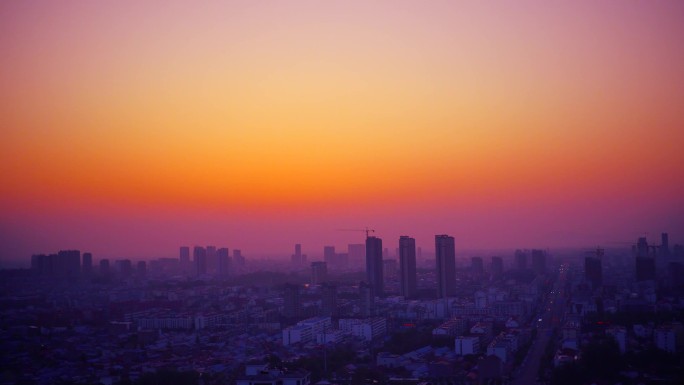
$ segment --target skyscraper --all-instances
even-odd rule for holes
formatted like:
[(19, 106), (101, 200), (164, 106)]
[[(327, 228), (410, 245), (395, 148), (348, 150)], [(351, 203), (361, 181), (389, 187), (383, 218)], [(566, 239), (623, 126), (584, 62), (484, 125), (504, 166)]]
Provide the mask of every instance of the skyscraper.
[(375, 291), (374, 295), (382, 296), (384, 291), (383, 274), (383, 256), (382, 241), (379, 237), (371, 236), (366, 238), (366, 270), (368, 283)]
[(375, 290), (373, 286), (368, 284), (365, 282), (361, 282), (359, 286), (360, 306), (361, 312), (361, 316), (366, 317), (371, 317), (375, 315), (375, 297), (374, 292)]
[(472, 257), (471, 260), (471, 273), (476, 276), (482, 276), (484, 273), (484, 263), (482, 258), (480, 257)]
[(365, 244), (348, 244), (348, 260), (351, 265), (356, 266), (363, 266), (365, 259)]
[(296, 267), (301, 267), (304, 263), (303, 259), (302, 258), (301, 248), (301, 244), (295, 244), (295, 251), (293, 255), (291, 256), (291, 260), (293, 267), (298, 268)]
[(519, 249), (515, 251), (515, 254), (516, 268), (520, 270), (526, 270), (527, 268), (527, 255), (526, 251)]
[(532, 258), (532, 268), (536, 274), (544, 274), (546, 271), (546, 252), (543, 250), (533, 249), (531, 254)]
[(283, 297), (284, 302), (283, 315), (287, 318), (298, 318), (300, 315), (300, 306), (301, 308), (300, 299), (300, 289), (299, 285), (293, 284), (285, 284), (284, 288)]
[(400, 272), (400, 281), (401, 295), (408, 299), (416, 298), (416, 250), (415, 239), (407, 236), (401, 236), (399, 240)]
[(329, 283), (323, 283), (321, 290), (321, 316), (330, 316), (334, 317), (338, 315), (337, 306), (337, 286)]
[(655, 259), (647, 256), (643, 257), (638, 256), (635, 258), (636, 270), (636, 282), (645, 281), (655, 281), (656, 277)]
[(585, 259), (584, 269), (585, 271), (585, 279), (592, 283), (593, 288), (599, 288), (602, 284), (602, 263), (601, 259), (597, 257), (587, 256)]
[(500, 257), (496, 256), (492, 256), (491, 261), (491, 274), (493, 279), (497, 279), (501, 277), (503, 274), (503, 259)]
[(110, 263), (109, 259), (103, 259), (99, 261), (99, 270), (100, 274), (104, 276), (108, 276), (110, 273)]
[(190, 248), (187, 246), (181, 246), (180, 248), (179, 259), (181, 264), (184, 265), (189, 263), (190, 261)]
[(660, 255), (664, 257), (668, 257), (670, 254), (669, 241), (669, 237), (668, 233), (663, 233), (662, 232), (661, 237)]
[(88, 275), (92, 273), (93, 264), (92, 263), (92, 254), (88, 252), (86, 252), (82, 254), (82, 270), (83, 274), (87, 274)]
[(136, 273), (140, 278), (144, 278), (147, 274), (147, 265), (146, 261), (138, 261), (137, 264)]
[(218, 274), (223, 277), (229, 276), (230, 268), (230, 256), (228, 248), (222, 247), (224, 248), (220, 248), (216, 251), (218, 262)]
[(207, 252), (205, 248), (200, 246), (195, 246), (193, 251), (193, 255), (196, 272), (197, 276), (206, 275), (207, 271)]
[(636, 251), (637, 253), (637, 257), (648, 257), (649, 255), (648, 251), (649, 247), (646, 237), (640, 237), (638, 240)]
[(437, 284), (437, 298), (445, 298), (455, 294), (455, 242), (453, 237), (446, 235), (436, 235), (435, 237)]
[(216, 250), (217, 250), (216, 246), (206, 246), (206, 271), (212, 274), (216, 272), (218, 269), (218, 260)]
[(321, 284), (327, 280), (327, 262), (320, 261), (316, 261), (311, 263), (311, 284), (314, 285)]

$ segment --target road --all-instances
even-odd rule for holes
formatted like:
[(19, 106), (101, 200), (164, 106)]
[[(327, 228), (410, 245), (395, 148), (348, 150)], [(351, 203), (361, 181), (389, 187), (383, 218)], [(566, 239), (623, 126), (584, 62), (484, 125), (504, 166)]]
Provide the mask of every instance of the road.
[(541, 317), (542, 321), (538, 323), (537, 334), (535, 340), (531, 346), (526, 357), (512, 382), (513, 385), (529, 385), (536, 384), (541, 360), (551, 337), (553, 329), (559, 326), (564, 312), (564, 299), (562, 293), (564, 289), (567, 266), (561, 266), (559, 273), (559, 278), (554, 287), (551, 294), (547, 298), (547, 302), (544, 304), (545, 310)]

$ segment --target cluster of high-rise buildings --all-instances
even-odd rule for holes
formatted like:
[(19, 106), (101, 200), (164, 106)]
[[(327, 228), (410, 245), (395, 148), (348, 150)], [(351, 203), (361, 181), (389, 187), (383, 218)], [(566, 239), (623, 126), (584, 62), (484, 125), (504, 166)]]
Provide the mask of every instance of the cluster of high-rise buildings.
[[(632, 252), (634, 259), (634, 278), (635, 282), (657, 281), (657, 270), (666, 270), (669, 274), (668, 279), (674, 284), (678, 284), (684, 281), (682, 274), (684, 271), (684, 265), (680, 258), (684, 256), (684, 252), (681, 245), (676, 245), (671, 249), (669, 243), (669, 237), (668, 233), (661, 233), (661, 244), (649, 243), (646, 237), (640, 237), (635, 244), (632, 245)], [(594, 288), (600, 287), (603, 283), (603, 263), (604, 249), (597, 248), (593, 255), (586, 256), (584, 260), (584, 268), (586, 280), (591, 283)]]
[[(92, 254), (88, 252), (81, 253), (79, 250), (62, 250), (54, 254), (40, 254), (32, 255), (31, 260), (31, 269), (40, 276), (52, 279), (73, 279), (83, 276), (88, 276), (95, 273)], [(147, 261), (139, 261), (134, 265), (132, 261), (128, 259), (114, 260), (114, 266), (117, 272), (123, 277), (129, 277), (135, 274), (139, 276), (144, 276), (147, 271)], [(109, 259), (105, 258), (99, 260), (98, 273), (102, 276), (108, 276), (112, 271), (112, 267)]]
[(194, 273), (198, 276), (213, 275), (226, 276), (230, 274), (233, 269), (244, 266), (245, 261), (240, 249), (233, 249), (232, 258), (228, 248), (224, 247), (218, 248), (215, 246), (194, 246), (192, 253), (192, 262), (190, 259), (190, 247), (181, 245), (179, 259), (182, 266), (187, 267), (192, 265)]

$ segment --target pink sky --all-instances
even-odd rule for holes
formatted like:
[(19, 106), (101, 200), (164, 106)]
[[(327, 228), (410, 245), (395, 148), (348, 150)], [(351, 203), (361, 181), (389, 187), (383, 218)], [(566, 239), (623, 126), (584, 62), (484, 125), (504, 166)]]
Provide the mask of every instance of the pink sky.
[(247, 256), (290, 254), (294, 243), (302, 243), (305, 251), (317, 256), (327, 243), (340, 247), (363, 240), (362, 234), (340, 232), (335, 229), (371, 226), (392, 250), (402, 234), (415, 236), (418, 244), (431, 249), (434, 233), (451, 233), (461, 248), (588, 247), (669, 231), (673, 243), (684, 239), (684, 108), (684, 5), (679, 1), (633, 2), (611, 1), (552, 3), (540, 1), (502, 2), (305, 1), (245, 2), (50, 2), (25, 1), (0, 4), (0, 123), (2, 128), (0, 184), (0, 267), (12, 260), (28, 260), (31, 254), (73, 247), (110, 257), (176, 256), (178, 245), (211, 244), (243, 249)]

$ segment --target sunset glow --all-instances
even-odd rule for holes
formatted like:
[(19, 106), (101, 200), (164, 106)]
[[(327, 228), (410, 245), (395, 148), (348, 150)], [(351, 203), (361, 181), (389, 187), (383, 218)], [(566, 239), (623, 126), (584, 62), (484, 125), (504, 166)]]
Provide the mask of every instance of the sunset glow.
[[(179, 244), (223, 244), (244, 249), (247, 255), (289, 253), (292, 243), (302, 243), (315, 256), (325, 244), (357, 243), (361, 235), (337, 232), (338, 228), (373, 226), (392, 248), (398, 235), (407, 233), (428, 246), (435, 233), (450, 232), (460, 248), (588, 246), (666, 230), (680, 238), (684, 233), (684, 3), (678, 1), (512, 2), (308, 1), (242, 2), (216, 1), (199, 5), (182, 1), (53, 2), (18, 1), (0, 4), (0, 158), (1, 262), (25, 258), (32, 253), (70, 247), (134, 257), (176, 254)], [(263, 235), (274, 239), (266, 246), (260, 240)]]

